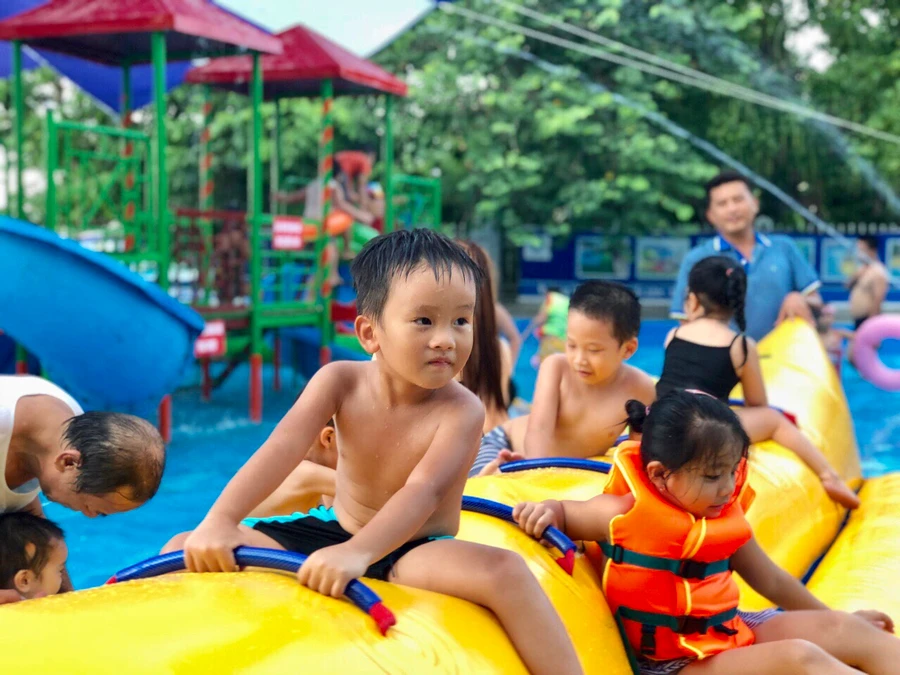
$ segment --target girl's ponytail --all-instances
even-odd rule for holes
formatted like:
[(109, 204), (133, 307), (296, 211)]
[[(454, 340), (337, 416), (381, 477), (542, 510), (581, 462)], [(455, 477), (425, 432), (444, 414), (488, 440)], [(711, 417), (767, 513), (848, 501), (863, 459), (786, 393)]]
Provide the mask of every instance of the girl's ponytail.
[(744, 356), (744, 362), (746, 362), (747, 354), (746, 322), (745, 309), (747, 286), (747, 277), (741, 265), (735, 265), (726, 269), (726, 282), (725, 289), (729, 307), (734, 313), (734, 319), (741, 333)]
[(644, 424), (649, 412), (649, 407), (637, 400), (633, 399), (627, 401), (625, 405), (627, 416), (627, 423), (633, 433), (642, 433)]

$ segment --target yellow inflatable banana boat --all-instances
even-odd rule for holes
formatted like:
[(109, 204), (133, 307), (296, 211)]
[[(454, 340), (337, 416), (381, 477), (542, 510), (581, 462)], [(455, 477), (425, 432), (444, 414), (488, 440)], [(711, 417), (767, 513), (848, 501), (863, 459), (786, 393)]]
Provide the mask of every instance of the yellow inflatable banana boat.
[[(348, 602), (324, 597), (299, 586), (290, 575), (261, 570), (232, 574), (204, 575), (179, 574), (128, 582), (0, 608), (4, 671), (38, 673), (239, 673), (326, 672), (365, 673), (526, 673), (525, 669), (492, 614), (476, 606), (450, 597), (371, 580), (363, 580), (395, 615), (397, 622), (383, 637), (371, 618)], [(900, 616), (900, 536), (900, 475), (869, 481), (861, 493), (863, 505), (839, 535), (845, 512), (827, 498), (816, 476), (791, 453), (769, 442), (752, 450), (749, 479), (758, 495), (748, 514), (760, 543), (779, 564), (800, 578), (828, 551), (810, 583), (814, 593), (838, 609), (875, 606)], [(800, 425), (852, 486), (862, 482), (852, 424), (840, 383), (814, 332), (802, 323), (784, 324), (759, 345), (771, 404), (794, 412)], [(571, 576), (554, 561), (560, 553), (530, 539), (514, 526), (486, 515), (464, 512), (459, 537), (518, 551), (526, 560), (566, 624), (586, 673), (628, 674), (630, 666), (592, 565), (579, 553)], [(603, 491), (604, 474), (576, 469), (543, 469), (469, 480), (466, 494), (508, 504), (546, 497), (584, 499)], [(742, 608), (759, 610), (767, 602), (742, 586)]]

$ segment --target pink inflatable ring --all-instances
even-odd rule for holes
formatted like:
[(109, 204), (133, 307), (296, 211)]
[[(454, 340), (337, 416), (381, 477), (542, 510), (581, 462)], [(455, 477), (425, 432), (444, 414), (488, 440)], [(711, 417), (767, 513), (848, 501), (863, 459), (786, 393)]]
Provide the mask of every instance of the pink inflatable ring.
[(865, 321), (856, 332), (853, 349), (853, 361), (862, 376), (876, 386), (887, 391), (900, 391), (900, 369), (889, 368), (880, 358), (877, 351), (884, 339), (900, 339), (900, 315), (879, 315)]

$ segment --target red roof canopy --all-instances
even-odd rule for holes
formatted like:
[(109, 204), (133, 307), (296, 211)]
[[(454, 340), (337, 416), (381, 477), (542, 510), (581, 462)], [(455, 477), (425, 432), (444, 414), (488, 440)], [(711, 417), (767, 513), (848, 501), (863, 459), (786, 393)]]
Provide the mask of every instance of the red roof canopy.
[[(404, 96), (408, 93), (406, 84), (378, 66), (350, 52), (305, 26), (299, 25), (278, 34), (284, 46), (284, 52), (278, 56), (263, 56), (262, 61), (265, 98), (312, 96), (320, 96), (322, 80), (333, 79), (335, 95), (348, 94), (387, 93)], [(252, 71), (252, 63), (248, 57), (224, 57), (215, 59), (206, 65), (193, 69), (188, 74), (185, 81), (206, 84), (246, 94)]]
[(225, 53), (246, 49), (272, 54), (281, 54), (281, 43), (278, 39), (208, 0), (53, 0), (48, 3), (0, 22), (0, 40), (20, 40), (30, 45), (113, 65), (150, 62), (151, 58), (151, 32), (166, 32), (169, 60), (186, 60), (200, 56)]

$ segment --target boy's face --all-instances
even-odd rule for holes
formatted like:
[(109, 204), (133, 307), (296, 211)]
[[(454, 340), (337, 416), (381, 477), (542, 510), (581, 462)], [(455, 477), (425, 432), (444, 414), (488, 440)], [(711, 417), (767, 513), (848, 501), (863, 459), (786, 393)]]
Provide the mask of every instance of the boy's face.
[(62, 584), (62, 577), (68, 554), (67, 544), (62, 540), (55, 540), (48, 562), (41, 571), (39, 575), (35, 575), (31, 570), (23, 570), (16, 574), (15, 579), (16, 589), (25, 599), (34, 599), (57, 594)]
[(615, 376), (622, 363), (633, 355), (637, 348), (637, 339), (633, 338), (621, 344), (615, 337), (612, 324), (609, 320), (592, 318), (577, 310), (570, 310), (568, 317), (566, 356), (570, 367), (576, 376), (587, 384), (600, 384)]
[(473, 280), (464, 278), (461, 271), (455, 269), (451, 275), (443, 275), (437, 280), (433, 270), (424, 266), (411, 272), (408, 277), (400, 276), (393, 279), (381, 320), (376, 322), (364, 316), (357, 319), (357, 334), (364, 347), (371, 353), (379, 352), (378, 361), (410, 383), (426, 389), (438, 389), (448, 384), (465, 365), (472, 351), (473, 333), (472, 325), (476, 296), (476, 288)]

